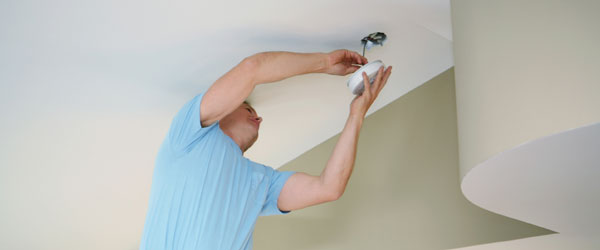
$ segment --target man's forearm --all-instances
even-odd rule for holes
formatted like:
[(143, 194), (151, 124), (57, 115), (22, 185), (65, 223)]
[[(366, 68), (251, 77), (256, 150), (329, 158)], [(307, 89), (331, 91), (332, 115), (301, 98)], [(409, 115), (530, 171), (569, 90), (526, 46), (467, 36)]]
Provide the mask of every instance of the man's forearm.
[(327, 56), (323, 53), (306, 53), (284, 52), (263, 52), (250, 56), (248, 59), (254, 64), (253, 68), (255, 71), (253, 75), (253, 83), (255, 84), (268, 83), (278, 81), (297, 75), (312, 73), (323, 72), (327, 66)]
[(340, 136), (332, 154), (327, 164), (320, 177), (326, 192), (331, 192), (331, 195), (336, 199), (342, 195), (352, 172), (356, 155), (357, 145), (360, 131), (364, 119), (364, 115), (356, 114), (351, 113)]

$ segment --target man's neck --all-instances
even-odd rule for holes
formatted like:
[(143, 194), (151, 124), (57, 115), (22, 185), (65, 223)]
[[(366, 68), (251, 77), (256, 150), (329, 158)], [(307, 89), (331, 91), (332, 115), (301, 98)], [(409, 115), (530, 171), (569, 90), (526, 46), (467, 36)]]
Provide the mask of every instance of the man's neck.
[(245, 145), (242, 138), (235, 136), (235, 133), (233, 133), (226, 128), (225, 129), (221, 127), (221, 130), (235, 142), (238, 146), (242, 152), (242, 155), (245, 151), (245, 149), (244, 145)]

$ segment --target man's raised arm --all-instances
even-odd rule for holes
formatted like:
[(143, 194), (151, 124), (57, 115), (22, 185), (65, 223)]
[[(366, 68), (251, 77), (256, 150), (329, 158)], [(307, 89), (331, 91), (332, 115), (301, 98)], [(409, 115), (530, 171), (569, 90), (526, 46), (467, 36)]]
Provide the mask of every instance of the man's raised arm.
[(337, 50), (329, 53), (305, 53), (283, 52), (261, 52), (246, 58), (232, 69), (213, 83), (204, 95), (200, 108), (200, 120), (203, 127), (208, 126), (219, 120), (233, 111), (248, 97), (257, 84), (275, 82), (297, 75), (309, 73), (324, 73), (340, 75), (344, 75), (355, 71), (359, 67), (353, 64), (363, 64), (368, 63), (366, 59), (355, 52), (351, 52), (347, 50)]
[(278, 208), (283, 211), (291, 211), (326, 202), (337, 200), (344, 192), (353, 169), (360, 130), (365, 116), (369, 108), (385, 85), (391, 73), (391, 66), (385, 70), (381, 67), (373, 84), (369, 84), (367, 75), (363, 72), (363, 82), (365, 85), (365, 90), (360, 96), (356, 96), (351, 103), (350, 114), (343, 130), (330, 158), (320, 176), (314, 176), (299, 172), (293, 174), (286, 182), (278, 198)]

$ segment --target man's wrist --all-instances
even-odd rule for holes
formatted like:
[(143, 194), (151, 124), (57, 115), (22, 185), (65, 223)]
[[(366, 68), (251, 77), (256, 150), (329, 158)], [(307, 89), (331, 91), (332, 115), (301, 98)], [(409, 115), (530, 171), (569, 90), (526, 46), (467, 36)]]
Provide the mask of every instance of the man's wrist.
[(328, 55), (327, 53), (323, 53), (317, 52), (318, 53), (314, 53), (316, 58), (318, 58), (317, 69), (316, 67), (315, 73), (326, 73), (329, 66), (329, 60)]
[(362, 124), (362, 123), (364, 120), (365, 115), (363, 113), (357, 112), (350, 112), (349, 117), (348, 119), (351, 120), (359, 122)]

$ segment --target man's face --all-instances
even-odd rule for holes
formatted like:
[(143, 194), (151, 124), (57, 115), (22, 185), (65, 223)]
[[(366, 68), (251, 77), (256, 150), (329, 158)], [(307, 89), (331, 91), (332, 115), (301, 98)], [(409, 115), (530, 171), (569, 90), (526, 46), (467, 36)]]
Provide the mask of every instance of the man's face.
[(232, 112), (222, 119), (221, 124), (229, 128), (231, 132), (235, 133), (235, 135), (240, 137), (247, 138), (245, 140), (249, 141), (251, 146), (256, 140), (258, 136), (258, 132), (262, 118), (258, 116), (255, 110), (248, 104), (242, 103), (237, 109)]
[[(257, 132), (258, 132), (260, 125), (262, 121), (262, 117), (259, 117), (257, 113), (250, 105), (246, 103), (241, 103), (243, 104), (239, 106), (237, 111), (241, 109), (242, 110), (244, 110), (240, 113), (244, 113), (244, 115), (240, 115), (240, 123), (242, 120), (246, 121), (249, 121), (252, 126), (255, 127)], [(242, 119), (242, 118), (246, 118), (246, 119)]]

